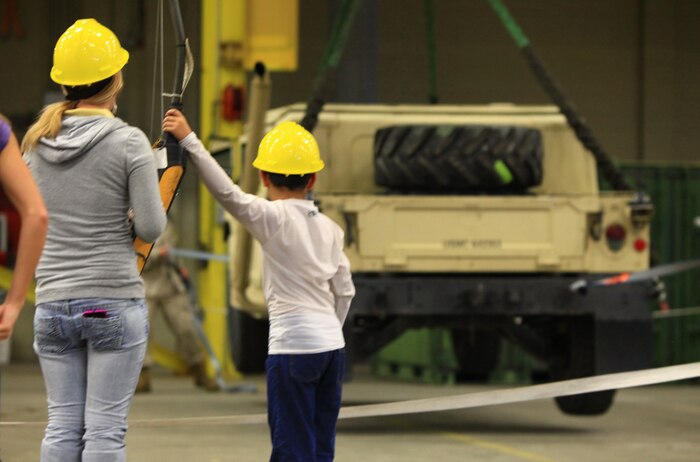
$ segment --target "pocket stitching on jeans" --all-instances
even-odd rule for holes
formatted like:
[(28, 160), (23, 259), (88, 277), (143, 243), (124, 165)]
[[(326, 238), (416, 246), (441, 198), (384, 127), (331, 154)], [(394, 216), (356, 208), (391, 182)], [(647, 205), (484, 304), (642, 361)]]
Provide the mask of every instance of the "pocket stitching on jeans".
[(43, 318), (38, 318), (34, 326), (36, 332), (40, 333), (49, 337), (56, 338), (62, 338), (64, 335), (62, 327), (60, 321), (55, 317), (47, 317)]
[[(65, 337), (60, 320), (56, 316), (44, 317), (35, 319), (34, 323), (35, 341), (39, 351), (49, 353), (58, 353), (63, 351), (68, 347), (69, 343)], [(64, 341), (59, 344), (57, 340)]]
[(83, 318), (84, 324), (84, 336), (96, 350), (111, 350), (120, 348), (123, 341), (123, 326), (121, 316), (117, 315), (113, 317), (103, 318)]

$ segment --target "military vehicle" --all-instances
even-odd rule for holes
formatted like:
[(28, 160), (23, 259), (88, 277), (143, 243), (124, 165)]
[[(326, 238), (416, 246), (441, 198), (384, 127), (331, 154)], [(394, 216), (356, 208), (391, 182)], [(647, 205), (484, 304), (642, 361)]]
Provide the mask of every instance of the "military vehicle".
[[(411, 327), (442, 327), (451, 329), (463, 376), (484, 377), (497, 364), (501, 337), (513, 342), (545, 365), (549, 381), (650, 367), (651, 360), (650, 284), (620, 284), (579, 293), (571, 288), (575, 280), (595, 280), (618, 273), (640, 271), (649, 267), (649, 207), (640, 207), (635, 192), (600, 192), (596, 164), (556, 106), (520, 106), (501, 104), (479, 106), (413, 105), (355, 105), (327, 104), (320, 116), (314, 132), (326, 164), (313, 191), (322, 211), (343, 227), (357, 293), (344, 329), (350, 356), (355, 362), (369, 357)], [(258, 318), (266, 316), (260, 285), (260, 249), (254, 253), (244, 289), (231, 295), (234, 307), (233, 353), (236, 364), (244, 370), (259, 367), (264, 357), (264, 325), (254, 323), (242, 310)], [(615, 390), (556, 398), (559, 409), (568, 414), (591, 415), (605, 413), (613, 402)], [(267, 111), (267, 130), (283, 120), (301, 120), (307, 106), (296, 104)], [(240, 270), (234, 254), (232, 274)]]

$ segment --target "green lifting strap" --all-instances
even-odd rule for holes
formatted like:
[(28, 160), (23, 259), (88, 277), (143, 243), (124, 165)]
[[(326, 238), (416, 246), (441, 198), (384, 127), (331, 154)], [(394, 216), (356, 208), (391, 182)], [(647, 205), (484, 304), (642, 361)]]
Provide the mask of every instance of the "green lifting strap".
[(531, 44), (522, 30), (511, 15), (503, 3), (499, 0), (489, 0), (492, 7), (501, 20), (503, 24), (509, 32), (519, 48), (523, 48)]
[(489, 0), (490, 4), (516, 43), (539, 82), (552, 101), (556, 104), (581, 143), (591, 152), (596, 161), (599, 172), (615, 190), (628, 191), (633, 189), (594, 135), (577, 110), (551, 75), (535, 52), (531, 44), (506, 7), (500, 0)]
[(439, 99), (437, 89), (437, 71), (435, 45), (434, 16), (434, 4), (433, 0), (424, 0), (424, 7), (426, 30), (426, 37), (428, 60), (429, 93), (428, 97), (430, 104), (437, 104)]
[(312, 133), (318, 121), (318, 117), (327, 99), (334, 82), (335, 72), (340, 62), (358, 10), (362, 0), (343, 0), (339, 10), (315, 80), (311, 96), (308, 102), (304, 117), (300, 123), (303, 127)]

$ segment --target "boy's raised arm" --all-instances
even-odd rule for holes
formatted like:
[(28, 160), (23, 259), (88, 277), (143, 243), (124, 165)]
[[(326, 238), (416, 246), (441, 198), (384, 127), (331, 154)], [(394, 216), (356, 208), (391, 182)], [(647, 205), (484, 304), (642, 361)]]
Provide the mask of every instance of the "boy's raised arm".
[(167, 112), (163, 122), (163, 130), (173, 134), (183, 148), (187, 150), (190, 159), (195, 166), (207, 188), (217, 201), (226, 210), (242, 223), (254, 237), (263, 243), (280, 228), (281, 215), (278, 208), (268, 201), (255, 195), (245, 193), (240, 189), (212, 156), (189, 126), (184, 115), (179, 111), (172, 109)]

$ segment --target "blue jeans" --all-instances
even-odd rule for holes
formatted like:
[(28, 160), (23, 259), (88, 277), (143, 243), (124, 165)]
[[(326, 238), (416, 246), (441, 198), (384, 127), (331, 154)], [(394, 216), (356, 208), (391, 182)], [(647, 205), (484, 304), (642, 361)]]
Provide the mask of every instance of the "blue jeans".
[(317, 354), (269, 355), (266, 362), (268, 405), (268, 422), (270, 427), (272, 444), (271, 462), (297, 461), (302, 462), (320, 462), (333, 461), (334, 455), (336, 425), (341, 403), (342, 384), (345, 370), (345, 349), (341, 349)]
[(41, 448), (41, 462), (120, 462), (126, 460), (125, 438), (127, 427), (127, 415), (141, 368), (147, 344), (148, 332), (148, 313), (143, 299), (81, 299), (47, 303), (37, 305), (34, 320), (34, 349), (39, 357), (46, 387), (48, 403), (48, 422)]

